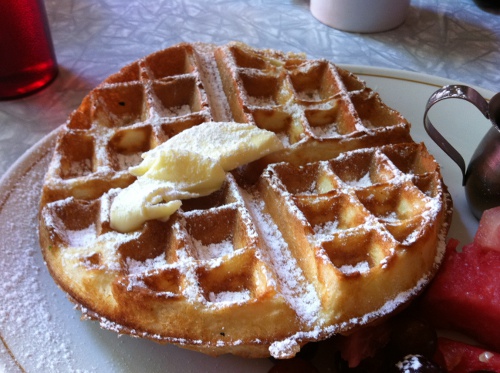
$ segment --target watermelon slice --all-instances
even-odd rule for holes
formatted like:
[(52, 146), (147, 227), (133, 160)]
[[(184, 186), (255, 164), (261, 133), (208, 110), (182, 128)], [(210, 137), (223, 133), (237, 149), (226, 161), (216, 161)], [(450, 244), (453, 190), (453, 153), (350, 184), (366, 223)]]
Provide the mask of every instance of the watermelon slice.
[[(493, 212), (485, 215), (481, 222), (482, 230), (475, 236), (479, 238), (463, 248), (462, 253), (456, 250), (458, 242), (452, 239), (448, 244), (443, 264), (438, 274), (422, 299), (422, 311), (437, 328), (459, 331), (473, 338), (494, 350), (500, 351), (500, 250), (490, 250), (491, 245), (500, 245), (497, 240), (500, 236), (496, 233), (489, 233), (490, 229), (496, 230), (500, 229), (500, 209), (495, 208)], [(476, 241), (487, 244), (488, 248), (480, 247)]]
[(453, 373), (488, 372), (500, 372), (500, 354), (494, 353), (481, 348), (444, 338), (439, 338), (438, 343), (438, 348), (434, 359), (446, 372)]

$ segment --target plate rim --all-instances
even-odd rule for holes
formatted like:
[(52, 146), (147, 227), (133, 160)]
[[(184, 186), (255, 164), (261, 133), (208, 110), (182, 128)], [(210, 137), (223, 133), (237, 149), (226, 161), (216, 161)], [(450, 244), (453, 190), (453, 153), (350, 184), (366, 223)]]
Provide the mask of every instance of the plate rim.
[(5, 203), (9, 197), (11, 191), (15, 186), (19, 178), (29, 172), (48, 152), (52, 152), (54, 142), (63, 125), (59, 125), (58, 127), (46, 134), (20, 156), (7, 170), (0, 178), (0, 210), (2, 210)]
[(466, 85), (476, 90), (488, 100), (496, 93), (493, 91), (474, 85), (464, 83), (458, 80), (422, 73), (406, 70), (372, 66), (349, 64), (338, 64), (338, 66), (350, 71), (357, 75), (360, 75), (392, 79), (431, 86), (437, 87), (438, 88), (446, 85), (457, 84)]

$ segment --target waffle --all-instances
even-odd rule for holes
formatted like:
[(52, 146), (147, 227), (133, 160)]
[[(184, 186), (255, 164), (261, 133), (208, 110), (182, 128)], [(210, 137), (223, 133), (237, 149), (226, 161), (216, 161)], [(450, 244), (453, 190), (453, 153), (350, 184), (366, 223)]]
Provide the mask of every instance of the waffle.
[[(236, 42), (221, 46), (184, 43), (156, 52), (127, 66), (91, 91), (61, 129), (45, 179), (40, 204), (40, 243), (50, 274), (87, 318), (97, 320), (103, 328), (164, 343), (169, 343), (213, 355), (229, 353), (247, 357), (290, 358), (306, 343), (351, 331), (388, 316), (410, 301), (427, 284), (440, 264), (452, 206), (437, 163), (422, 144), (413, 143), (409, 133), (410, 124), (397, 112), (387, 107), (373, 91), (354, 75), (325, 60), (311, 60), (300, 54), (256, 49)], [(180, 208), (167, 220), (148, 220), (136, 231), (122, 233), (111, 228), (110, 208), (116, 196), (136, 180), (128, 169), (141, 163), (141, 154), (204, 122), (246, 122), (276, 134), (283, 145), (279, 150), (227, 173), (220, 189), (206, 196), (183, 200)]]

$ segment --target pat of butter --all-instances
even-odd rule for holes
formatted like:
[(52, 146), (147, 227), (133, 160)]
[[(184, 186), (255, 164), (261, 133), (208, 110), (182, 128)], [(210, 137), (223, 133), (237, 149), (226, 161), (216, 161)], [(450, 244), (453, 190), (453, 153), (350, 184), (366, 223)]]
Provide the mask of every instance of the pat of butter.
[[(140, 176), (137, 180), (155, 180), (159, 182), (167, 183), (176, 189), (201, 194), (209, 194), (220, 188), (221, 185), (225, 178), (225, 171), (215, 159), (188, 149), (178, 149), (174, 148), (165, 148), (160, 151), (153, 154), (148, 154), (146, 159), (136, 168), (129, 170), (136, 176)], [(140, 167), (140, 173), (137, 171)]]
[(143, 154), (144, 161), (138, 166), (130, 169), (131, 173), (137, 176), (143, 175), (151, 166), (150, 165), (155, 159), (158, 153), (171, 149), (181, 149), (198, 153), (217, 160), (225, 171), (229, 171), (282, 148), (282, 144), (278, 138), (273, 132), (261, 129), (252, 124), (229, 122), (206, 122), (182, 132), (155, 148)]
[(111, 227), (119, 231), (126, 232), (138, 229), (145, 221), (155, 219), (166, 220), (180, 207), (182, 199), (193, 198), (211, 193), (219, 189), (225, 178), (225, 173), (221, 166), (214, 160), (196, 153), (183, 150), (170, 149), (167, 151), (158, 153), (145, 174), (128, 187), (122, 190), (115, 198), (111, 207), (110, 216)]
[(230, 122), (225, 123), (215, 122), (207, 122), (183, 131), (159, 146), (143, 154), (143, 161), (137, 166), (130, 169), (131, 173), (138, 177), (136, 181), (117, 195), (112, 204), (110, 214), (111, 227), (116, 230), (126, 232), (140, 228), (145, 221), (153, 219), (167, 220), (181, 205), (183, 199), (200, 197), (216, 191), (223, 185), (226, 172), (276, 151), (283, 147), (277, 136), (272, 132), (260, 129), (254, 125)]

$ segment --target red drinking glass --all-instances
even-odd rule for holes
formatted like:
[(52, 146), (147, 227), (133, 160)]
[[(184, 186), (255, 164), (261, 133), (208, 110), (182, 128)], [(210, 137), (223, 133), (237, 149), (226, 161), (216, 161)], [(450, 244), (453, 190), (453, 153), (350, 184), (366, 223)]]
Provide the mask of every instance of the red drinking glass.
[(0, 99), (10, 99), (36, 92), (50, 83), (56, 77), (58, 70), (43, 0), (0, 0)]

